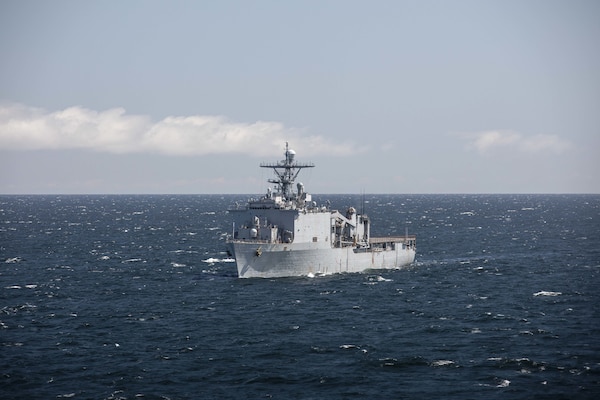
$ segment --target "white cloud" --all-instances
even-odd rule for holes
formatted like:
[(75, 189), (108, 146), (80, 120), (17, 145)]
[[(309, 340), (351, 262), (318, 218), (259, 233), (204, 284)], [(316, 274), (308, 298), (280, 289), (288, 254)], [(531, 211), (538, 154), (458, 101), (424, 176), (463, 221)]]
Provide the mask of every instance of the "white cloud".
[(547, 135), (539, 134), (529, 137), (525, 138), (520, 145), (520, 150), (528, 152), (532, 152), (549, 151), (555, 153), (562, 153), (572, 147), (571, 143), (567, 141), (562, 139), (556, 135)]
[(286, 141), (304, 157), (317, 154), (348, 155), (359, 151), (351, 144), (338, 145), (321, 136), (306, 135), (300, 130), (287, 128), (279, 122), (261, 121), (250, 123), (232, 122), (221, 116), (170, 116), (156, 122), (143, 115), (129, 115), (122, 107), (101, 111), (96, 111), (77, 106), (54, 112), (18, 104), (0, 105), (0, 149), (9, 150), (66, 149), (88, 149), (101, 152), (120, 153), (146, 152), (173, 155), (192, 155), (240, 153), (263, 156), (272, 156), (281, 152)]
[(494, 131), (487, 131), (475, 133), (461, 134), (459, 136), (467, 141), (467, 148), (476, 150), (479, 154), (484, 154), (500, 148), (527, 153), (531, 153), (550, 152), (556, 154), (563, 153), (572, 147), (571, 143), (555, 135), (540, 134), (531, 136), (527, 136), (517, 132), (511, 131), (496, 130)]
[(487, 151), (492, 148), (503, 146), (513, 145), (518, 141), (520, 136), (513, 132), (491, 131), (476, 134), (469, 146), (473, 147), (479, 152), (483, 152)]

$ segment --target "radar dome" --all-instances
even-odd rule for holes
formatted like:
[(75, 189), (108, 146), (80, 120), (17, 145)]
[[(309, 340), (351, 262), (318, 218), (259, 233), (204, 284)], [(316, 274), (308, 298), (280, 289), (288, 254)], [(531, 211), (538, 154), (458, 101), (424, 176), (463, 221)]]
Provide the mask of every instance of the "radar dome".
[(294, 150), (290, 149), (286, 151), (286, 157), (289, 161), (293, 161), (296, 153)]

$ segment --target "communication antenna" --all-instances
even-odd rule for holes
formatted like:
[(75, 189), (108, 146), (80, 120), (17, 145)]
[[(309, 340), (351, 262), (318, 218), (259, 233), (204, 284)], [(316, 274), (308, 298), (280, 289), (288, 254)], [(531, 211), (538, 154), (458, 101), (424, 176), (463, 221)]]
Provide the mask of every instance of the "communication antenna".
[(362, 200), (361, 211), (361, 215), (364, 215), (365, 213), (365, 193), (363, 188), (362, 193)]
[(284, 155), (286, 159), (276, 163), (261, 163), (259, 167), (266, 168), (272, 168), (278, 179), (269, 179), (268, 182), (276, 184), (283, 197), (287, 200), (291, 200), (294, 196), (293, 189), (293, 184), (300, 171), (305, 168), (310, 168), (314, 167), (314, 163), (299, 163), (295, 161), (296, 152), (289, 148), (288, 142), (286, 142), (286, 147)]

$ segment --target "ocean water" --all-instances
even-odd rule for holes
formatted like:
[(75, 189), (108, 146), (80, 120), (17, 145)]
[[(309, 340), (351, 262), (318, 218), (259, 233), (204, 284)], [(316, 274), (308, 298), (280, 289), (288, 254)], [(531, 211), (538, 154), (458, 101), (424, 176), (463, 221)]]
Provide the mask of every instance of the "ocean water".
[(373, 236), (409, 232), (417, 235), (417, 262), (408, 269), (304, 278), (238, 280), (234, 264), (226, 261), (225, 237), (232, 227), (226, 208), (247, 196), (0, 196), (0, 399), (264, 399), (390, 399), (442, 398), (447, 399), (596, 399), (600, 394), (600, 195), (365, 195), (315, 196), (320, 203), (328, 200), (340, 210), (352, 205), (371, 215)]

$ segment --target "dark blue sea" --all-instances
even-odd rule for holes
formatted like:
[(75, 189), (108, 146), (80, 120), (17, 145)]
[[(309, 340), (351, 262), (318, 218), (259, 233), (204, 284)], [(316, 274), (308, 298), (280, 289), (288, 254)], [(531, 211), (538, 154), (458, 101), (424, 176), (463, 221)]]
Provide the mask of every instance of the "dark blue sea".
[(410, 233), (417, 235), (417, 262), (408, 269), (304, 278), (264, 279), (237, 279), (234, 263), (226, 262), (225, 239), (232, 227), (227, 207), (247, 197), (239, 195), (123, 196), (0, 196), (0, 399), (335, 399), (597, 399), (600, 394), (600, 195), (330, 195), (313, 197), (343, 210), (352, 205), (371, 216), (373, 236)]

